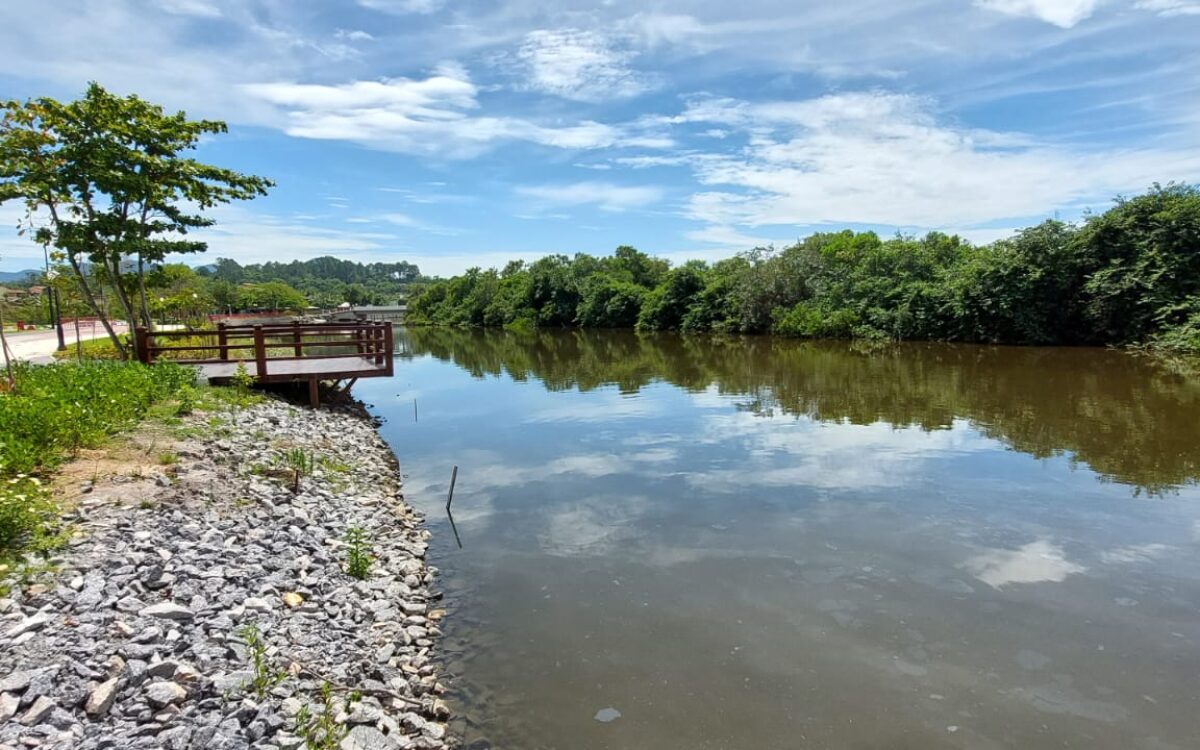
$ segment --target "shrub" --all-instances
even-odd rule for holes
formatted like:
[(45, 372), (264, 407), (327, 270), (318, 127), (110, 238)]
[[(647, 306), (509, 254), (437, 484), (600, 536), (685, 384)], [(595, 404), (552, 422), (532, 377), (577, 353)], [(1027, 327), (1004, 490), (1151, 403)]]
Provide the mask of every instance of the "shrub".
[(19, 365), (15, 370), (16, 384), (14, 391), (0, 395), (0, 479), (21, 473), (32, 474), (54, 468), (79, 448), (96, 446), (107, 436), (128, 428), (141, 418), (153, 403), (171, 397), (177, 391), (194, 383), (194, 370), (167, 364), (148, 366), (135, 363), (95, 361), (82, 363), (62, 363), (44, 366)]

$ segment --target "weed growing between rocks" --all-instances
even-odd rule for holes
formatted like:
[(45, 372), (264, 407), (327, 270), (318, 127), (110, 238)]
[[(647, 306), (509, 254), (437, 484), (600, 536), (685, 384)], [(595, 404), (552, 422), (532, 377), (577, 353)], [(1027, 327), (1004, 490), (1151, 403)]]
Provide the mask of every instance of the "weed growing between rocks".
[(316, 713), (308, 706), (302, 707), (296, 716), (297, 735), (304, 740), (307, 750), (338, 750), (347, 733), (346, 727), (336, 722), (338, 708), (333, 699), (331, 683), (323, 682), (321, 689), (321, 700)]
[(246, 644), (251, 670), (251, 677), (242, 688), (248, 689), (261, 700), (265, 698), (271, 689), (286, 679), (286, 673), (272, 664), (258, 624), (254, 622), (248, 622), (239, 629), (238, 634)]
[(292, 472), (292, 491), (296, 493), (300, 492), (300, 483), (303, 476), (312, 475), (315, 464), (311, 454), (300, 448), (294, 448), (284, 453), (283, 462)]
[(367, 579), (370, 574), (372, 559), (370, 541), (364, 529), (360, 527), (351, 527), (346, 534), (346, 541), (348, 545), (347, 572), (351, 577), (361, 580)]

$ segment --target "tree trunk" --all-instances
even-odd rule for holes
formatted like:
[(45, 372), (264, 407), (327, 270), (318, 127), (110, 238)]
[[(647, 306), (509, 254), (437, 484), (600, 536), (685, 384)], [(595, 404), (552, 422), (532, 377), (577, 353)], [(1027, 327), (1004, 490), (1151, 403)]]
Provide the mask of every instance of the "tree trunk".
[(67, 255), (70, 265), (86, 301), (104, 327), (115, 349), (123, 360), (128, 358), (128, 352), (113, 328), (109, 320), (106, 312), (97, 301), (84, 273), (75, 256), (68, 253)]
[(139, 251), (137, 266), (138, 288), (140, 311), (142, 322), (141, 324), (148, 329), (152, 329), (152, 322), (148, 308), (148, 302), (144, 272), (144, 258)]
[[(112, 258), (105, 256), (106, 268), (111, 259), (112, 264), (109, 269), (113, 282), (113, 286), (125, 316), (131, 334), (137, 329), (137, 317), (132, 303), (127, 292), (121, 283), (120, 264), (121, 257), (119, 253)], [(134, 336), (132, 348), (136, 359), (142, 354), (137, 349), (137, 340)]]

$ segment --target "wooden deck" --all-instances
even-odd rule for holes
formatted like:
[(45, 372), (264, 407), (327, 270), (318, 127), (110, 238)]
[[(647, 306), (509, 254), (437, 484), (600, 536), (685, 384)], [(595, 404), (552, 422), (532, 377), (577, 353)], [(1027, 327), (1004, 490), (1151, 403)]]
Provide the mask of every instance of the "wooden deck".
[[(322, 380), (337, 380), (362, 377), (383, 376), (388, 375), (386, 365), (376, 365), (373, 357), (357, 356), (331, 358), (307, 360), (303, 359), (267, 359), (265, 374), (257, 377), (264, 382), (278, 382), (315, 377)], [(238, 361), (196, 363), (201, 375), (213, 383), (227, 383), (236, 372)]]
[(214, 383), (229, 383), (241, 367), (259, 383), (308, 382), (311, 404), (319, 405), (320, 381), (348, 381), (350, 385), (359, 378), (392, 376), (394, 371), (392, 324), (385, 322), (358, 321), (353, 323), (287, 324), (228, 326), (222, 323), (214, 330), (156, 332), (141, 328), (137, 329), (139, 359), (148, 364), (166, 360), (197, 367), (203, 377)]

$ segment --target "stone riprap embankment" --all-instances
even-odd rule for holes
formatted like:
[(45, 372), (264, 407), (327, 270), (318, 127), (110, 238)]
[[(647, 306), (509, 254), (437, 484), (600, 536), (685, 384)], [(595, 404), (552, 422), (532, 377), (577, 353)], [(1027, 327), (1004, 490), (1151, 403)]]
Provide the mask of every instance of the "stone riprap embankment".
[[(400, 496), (400, 476), (392, 454), (368, 419), (350, 411), (312, 410), (271, 401), (213, 419), (211, 415), (188, 419), (203, 437), (186, 439), (175, 448), (179, 461), (160, 476), (98, 483), (77, 507), (72, 541), (54, 561), (56, 572), (31, 585), (17, 583), (0, 602), (0, 748), (206, 748), (264, 748), (336, 747), (342, 749), (451, 748), (433, 655), (441, 615), (432, 586), (434, 571), (424, 564), (427, 532)], [(361, 528), (366, 541), (357, 548), (371, 556), (369, 573), (362, 581), (347, 573), (351, 528)], [(295, 465), (303, 468), (297, 492), (293, 486)]]

